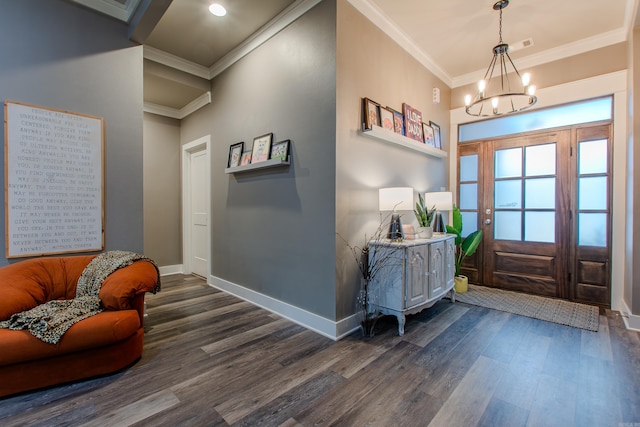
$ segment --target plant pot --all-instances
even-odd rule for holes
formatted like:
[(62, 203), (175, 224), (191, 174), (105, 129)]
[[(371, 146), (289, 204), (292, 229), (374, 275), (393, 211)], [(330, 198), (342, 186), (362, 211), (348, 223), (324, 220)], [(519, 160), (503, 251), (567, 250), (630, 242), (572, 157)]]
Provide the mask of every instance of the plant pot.
[(463, 275), (459, 275), (461, 276), (455, 276), (454, 279), (454, 288), (456, 293), (464, 293), (468, 291), (468, 277)]
[(428, 239), (432, 237), (433, 233), (432, 226), (427, 226), (429, 227), (418, 227), (418, 232), (417, 234), (418, 238), (423, 239)]

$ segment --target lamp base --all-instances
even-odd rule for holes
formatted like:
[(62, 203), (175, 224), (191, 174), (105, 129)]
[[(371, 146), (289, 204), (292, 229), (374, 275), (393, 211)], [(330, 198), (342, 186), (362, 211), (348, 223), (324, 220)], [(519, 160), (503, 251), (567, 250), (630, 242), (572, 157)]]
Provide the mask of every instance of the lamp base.
[(393, 213), (391, 217), (388, 234), (387, 233), (387, 238), (393, 241), (404, 241), (404, 235), (400, 218), (400, 215), (397, 213)]
[(436, 234), (446, 234), (446, 228), (440, 211), (437, 211), (433, 220), (433, 233)]

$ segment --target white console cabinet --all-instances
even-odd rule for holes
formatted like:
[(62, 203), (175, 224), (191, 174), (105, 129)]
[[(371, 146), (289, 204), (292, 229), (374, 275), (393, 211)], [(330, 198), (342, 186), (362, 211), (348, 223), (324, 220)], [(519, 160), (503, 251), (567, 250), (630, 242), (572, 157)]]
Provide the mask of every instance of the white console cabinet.
[(454, 287), (455, 235), (446, 235), (429, 239), (410, 240), (401, 242), (392, 242), (387, 240), (370, 242), (370, 263), (379, 263), (382, 267), (369, 285), (369, 311), (396, 316), (398, 320), (398, 331), (400, 336), (404, 335), (405, 315), (416, 313), (432, 306), (449, 292), (452, 302), (455, 302)]

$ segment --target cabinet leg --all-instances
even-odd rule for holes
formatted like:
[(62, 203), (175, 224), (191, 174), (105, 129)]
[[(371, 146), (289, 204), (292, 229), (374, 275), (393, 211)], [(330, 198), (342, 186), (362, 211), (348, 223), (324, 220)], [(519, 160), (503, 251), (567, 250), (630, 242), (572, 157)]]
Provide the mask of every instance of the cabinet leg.
[(399, 336), (403, 336), (404, 334), (404, 330), (406, 319), (405, 315), (399, 314), (398, 316), (397, 314), (398, 322), (398, 330)]
[(450, 291), (450, 298), (452, 303), (455, 303), (455, 289), (452, 288)]

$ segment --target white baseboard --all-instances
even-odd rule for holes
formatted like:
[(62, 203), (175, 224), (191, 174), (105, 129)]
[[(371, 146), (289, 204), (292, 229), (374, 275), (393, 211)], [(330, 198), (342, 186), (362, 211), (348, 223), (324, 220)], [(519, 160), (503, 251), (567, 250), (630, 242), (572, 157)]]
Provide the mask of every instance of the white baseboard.
[(621, 312), (626, 329), (640, 332), (640, 315), (634, 315), (631, 311), (626, 304), (626, 302), (622, 299), (622, 308)]
[(338, 340), (357, 330), (360, 326), (356, 315), (353, 315), (336, 322), (287, 303), (249, 289), (243, 287), (236, 284), (214, 276), (209, 276), (209, 285), (238, 297), (251, 303), (281, 316), (308, 329), (334, 340)]
[(183, 266), (181, 263), (180, 265), (162, 266), (158, 268), (160, 275), (163, 276), (174, 274), (182, 274), (183, 272)]

